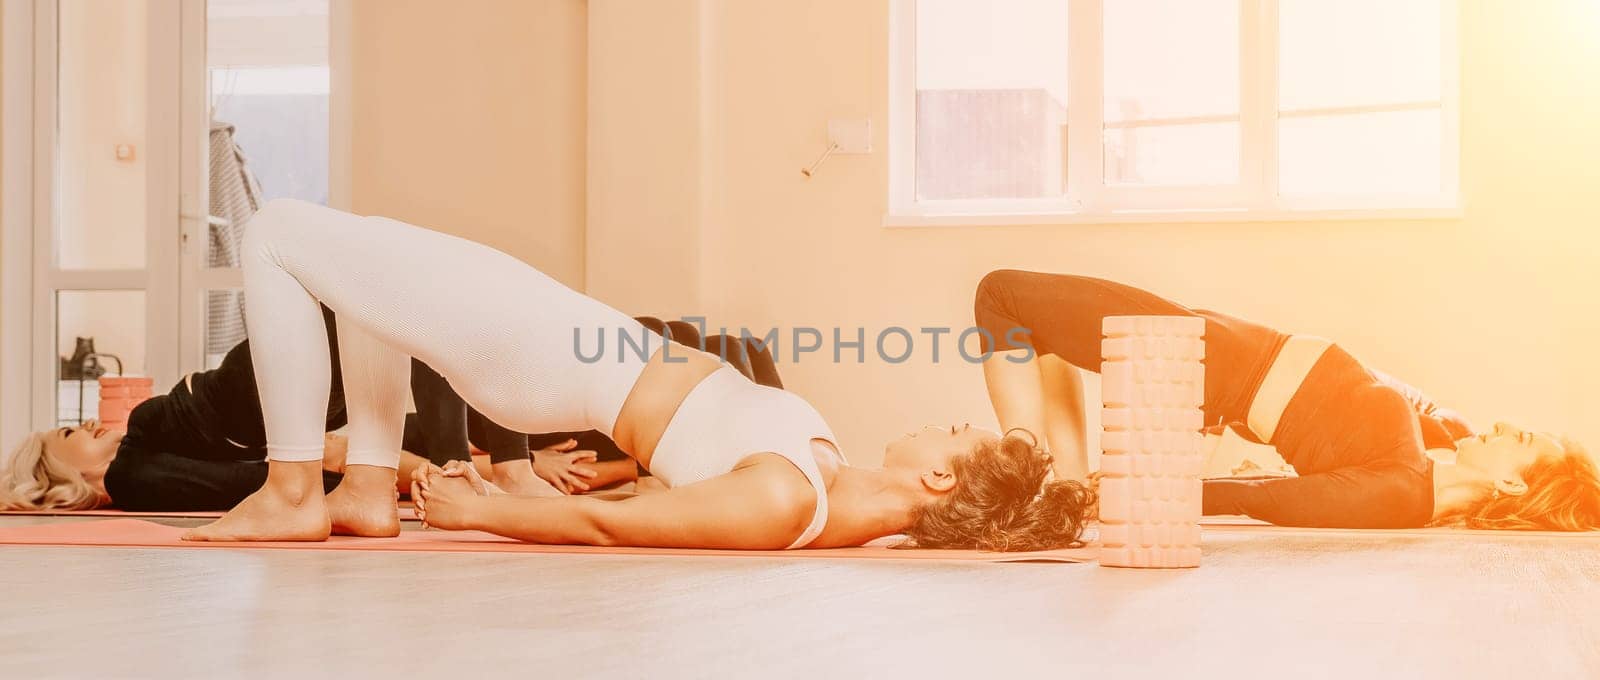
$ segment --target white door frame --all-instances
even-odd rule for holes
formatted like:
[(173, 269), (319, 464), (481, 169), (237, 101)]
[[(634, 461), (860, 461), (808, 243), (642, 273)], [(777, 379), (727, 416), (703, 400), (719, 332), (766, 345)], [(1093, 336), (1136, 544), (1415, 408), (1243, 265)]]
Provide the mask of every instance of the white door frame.
[[(143, 269), (71, 270), (57, 267), (57, 204), (59, 193), (56, 185), (58, 4), (56, 0), (6, 0), (6, 104), (7, 268), (20, 257), (21, 228), (30, 232), (29, 290), (26, 295), (7, 288), (6, 328), (23, 315), (15, 309), (27, 298), (31, 331), (25, 344), (17, 338), (22, 334), (7, 330), (8, 342), (26, 346), (6, 353), (6, 360), (27, 364), (27, 399), (16, 398), (21, 378), (5, 380), (8, 413), (26, 402), (25, 415), (7, 418), (6, 443), (26, 431), (54, 426), (57, 414), (57, 292), (65, 290), (141, 290), (145, 292), (146, 373), (160, 384), (169, 384), (178, 378), (178, 315), (174, 304), (178, 288), (178, 81), (179, 41), (178, 7), (170, 3), (148, 3), (146, 129), (143, 153), (146, 165), (146, 261)], [(28, 133), (29, 143), (19, 150), (11, 145), (13, 136)], [(31, 118), (15, 122), (9, 113), (25, 107)], [(14, 31), (29, 29), (24, 44), (13, 44)], [(28, 201), (9, 200), (22, 195), (20, 185), (28, 188)], [(11, 57), (25, 51), (26, 62), (14, 64)], [(29, 156), (23, 172), (21, 154)], [(29, 203), (25, 216), (20, 204)]]
[(353, 74), (354, 0), (329, 0), (328, 42), (330, 77), (329, 110), (329, 207), (352, 212), (353, 179)]
[(0, 131), (0, 447), (8, 449), (34, 428), (32, 389), (33, 382), (32, 317), (33, 277), (32, 273), (33, 73), (33, 0), (0, 0)]
[(178, 94), (182, 134), (178, 144), (181, 161), (179, 170), (180, 234), (180, 282), (176, 308), (179, 318), (179, 367), (183, 373), (205, 369), (206, 297), (209, 290), (243, 288), (242, 271), (238, 268), (215, 268), (208, 266), (210, 226), (210, 104), (208, 95), (207, 0), (182, 0), (178, 4), (181, 53), (176, 71), (179, 82)]

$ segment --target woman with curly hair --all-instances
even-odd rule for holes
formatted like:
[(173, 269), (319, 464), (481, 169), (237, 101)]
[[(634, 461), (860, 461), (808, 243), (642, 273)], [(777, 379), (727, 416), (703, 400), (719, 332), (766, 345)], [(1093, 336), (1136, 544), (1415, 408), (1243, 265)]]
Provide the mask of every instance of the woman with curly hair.
[[(663, 491), (615, 501), (583, 496), (535, 497), (485, 495), (464, 463), (418, 474), (411, 493), (426, 523), (441, 528), (477, 529), (532, 542), (673, 547), (760, 549), (844, 546), (903, 532), (919, 545), (1005, 549), (1066, 547), (1077, 543), (1092, 495), (1079, 481), (1045, 481), (1049, 460), (1030, 439), (961, 426), (927, 429), (888, 444), (882, 469), (849, 467), (829, 425), (811, 405), (794, 393), (759, 385), (707, 353), (671, 347), (633, 318), (563, 285), (529, 265), (486, 246), (389, 219), (357, 216), (302, 202), (279, 200), (267, 204), (246, 226), (243, 270), (252, 312), (247, 320), (266, 429), (269, 474), (263, 487), (215, 523), (189, 531), (188, 540), (324, 540), (332, 533), (392, 537), (408, 356), (432, 366), (471, 406), (495, 422), (522, 433), (596, 429), (668, 487)], [(329, 352), (317, 309), (319, 300), (336, 313), (350, 437), (343, 481), (324, 497), (320, 475)], [(598, 349), (579, 340), (600, 337)]]
[(1476, 528), (1586, 531), (1600, 528), (1600, 482), (1593, 459), (1576, 442), (1547, 433), (1524, 431), (1503, 422), (1478, 435), (1457, 413), (1438, 406), (1416, 389), (1364, 365), (1338, 345), (1320, 338), (1289, 334), (1211, 310), (1192, 309), (1132, 286), (1088, 277), (1000, 269), (985, 276), (976, 290), (975, 315), (996, 353), (983, 364), (990, 398), (1002, 425), (1026, 427), (1045, 433), (1064, 479), (1087, 475), (1081, 390), (1076, 369), (1099, 370), (1102, 318), (1115, 315), (1181, 315), (1205, 319), (1205, 417), (1213, 427), (1231, 427), (1249, 441), (1273, 446), (1295, 470), (1298, 476), (1272, 479), (1216, 479), (1203, 482), (1203, 511), (1207, 514), (1242, 514), (1284, 526), (1383, 528), (1460, 525)]

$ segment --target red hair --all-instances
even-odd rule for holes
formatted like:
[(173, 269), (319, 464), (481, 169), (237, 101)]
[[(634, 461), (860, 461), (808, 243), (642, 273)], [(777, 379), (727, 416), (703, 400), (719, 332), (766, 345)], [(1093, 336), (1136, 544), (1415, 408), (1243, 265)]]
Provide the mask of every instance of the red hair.
[(1489, 491), (1472, 502), (1437, 518), (1432, 525), (1461, 525), (1476, 529), (1580, 531), (1600, 530), (1600, 472), (1587, 452), (1574, 441), (1562, 439), (1564, 455), (1542, 458), (1523, 469), (1522, 476), (1527, 485), (1526, 493), (1513, 496)]

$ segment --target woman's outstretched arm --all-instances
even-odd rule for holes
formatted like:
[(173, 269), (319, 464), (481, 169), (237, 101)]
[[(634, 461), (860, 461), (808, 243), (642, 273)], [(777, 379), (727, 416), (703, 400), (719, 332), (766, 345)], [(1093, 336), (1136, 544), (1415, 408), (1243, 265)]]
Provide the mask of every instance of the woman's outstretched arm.
[(1373, 465), (1346, 468), (1296, 477), (1253, 480), (1218, 479), (1204, 481), (1203, 510), (1205, 515), (1240, 514), (1282, 526), (1328, 528), (1413, 528), (1425, 526), (1432, 517), (1432, 478), (1425, 469), (1393, 463), (1378, 463)]
[[(993, 355), (983, 363), (987, 391), (1002, 431), (1018, 428), (1026, 429), (1047, 442), (1057, 479), (1084, 480), (1088, 473), (1084, 402), (1081, 377), (1073, 366), (1054, 355), (1037, 355), (1028, 350), (1014, 350)], [(1031, 354), (1027, 361), (1016, 361)]]
[(698, 483), (651, 494), (612, 500), (581, 496), (542, 498), (478, 494), (468, 472), (429, 472), (416, 481), (412, 497), (418, 499), (418, 513), (428, 525), (444, 529), (474, 529), (533, 543), (620, 546), (770, 550), (786, 548), (807, 528), (815, 509), (816, 496), (808, 479), (790, 463), (774, 455), (760, 455), (728, 473)]

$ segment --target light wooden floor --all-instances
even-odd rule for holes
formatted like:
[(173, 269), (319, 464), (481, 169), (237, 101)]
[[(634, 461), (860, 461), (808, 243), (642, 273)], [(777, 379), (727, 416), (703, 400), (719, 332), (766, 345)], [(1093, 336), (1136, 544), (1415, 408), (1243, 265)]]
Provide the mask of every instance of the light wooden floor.
[(1170, 572), (1107, 569), (1093, 565), (864, 563), (786, 560), (280, 551), (0, 548), (0, 678), (85, 677), (461, 678), (680, 677), (866, 678), (870, 677), (1227, 678), (1600, 678), (1600, 541), (1557, 537), (1395, 536), (1211, 528), (1202, 569)]

